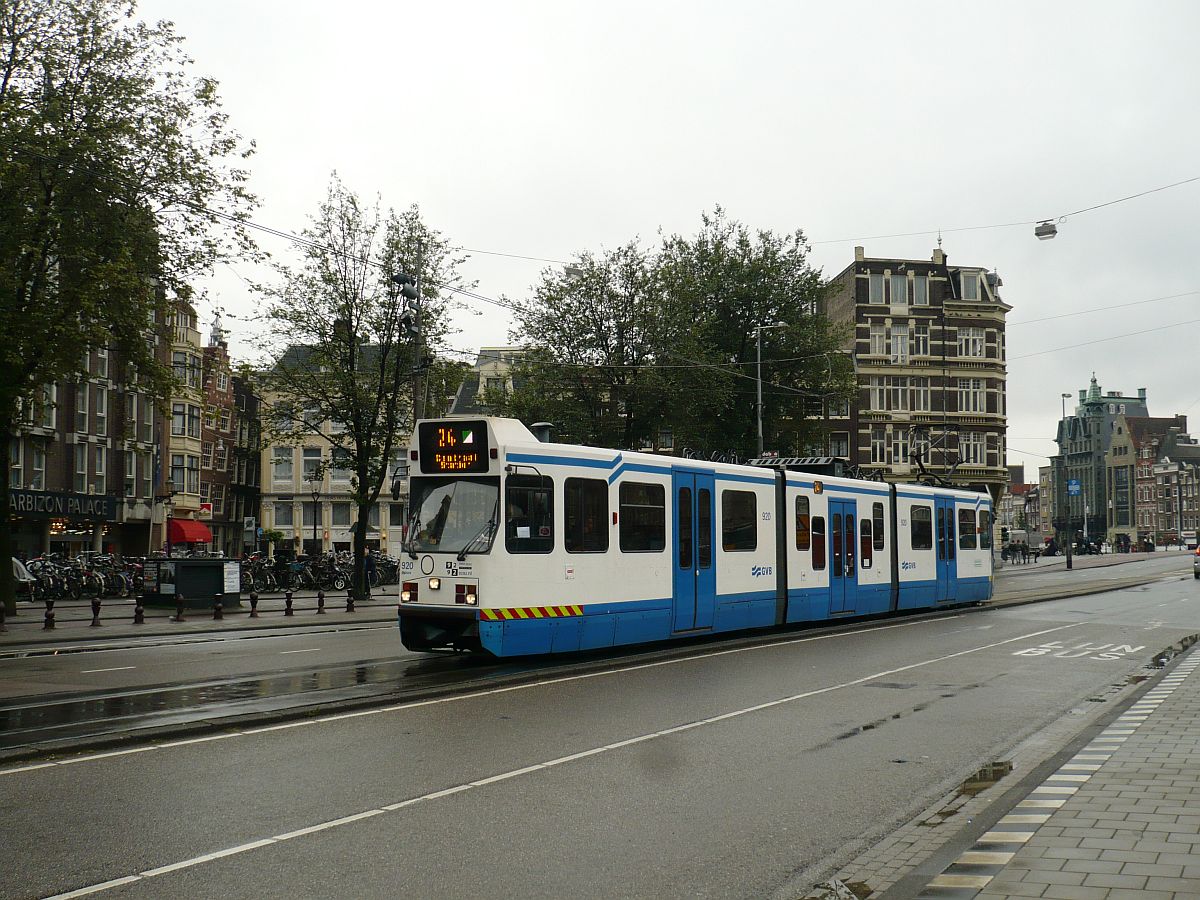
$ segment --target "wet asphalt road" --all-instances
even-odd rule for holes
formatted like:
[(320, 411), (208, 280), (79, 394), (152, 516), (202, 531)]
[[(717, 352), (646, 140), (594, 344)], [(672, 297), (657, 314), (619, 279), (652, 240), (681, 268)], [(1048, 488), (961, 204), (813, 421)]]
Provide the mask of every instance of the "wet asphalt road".
[(8, 838), (3, 895), (42, 896), (188, 863), (102, 892), (99, 896), (147, 897), (622, 896), (766, 896), (800, 870), (844, 857), (871, 837), (883, 835), (980, 768), (1049, 724), (1076, 717), (1081, 727), (1104, 707), (1087, 701), (1118, 696), (1156, 651), (1200, 628), (1200, 587), (1187, 576), (1138, 589), (1021, 607), (795, 636), (786, 642), (740, 649), (402, 706), (38, 769), (0, 772), (0, 808)]

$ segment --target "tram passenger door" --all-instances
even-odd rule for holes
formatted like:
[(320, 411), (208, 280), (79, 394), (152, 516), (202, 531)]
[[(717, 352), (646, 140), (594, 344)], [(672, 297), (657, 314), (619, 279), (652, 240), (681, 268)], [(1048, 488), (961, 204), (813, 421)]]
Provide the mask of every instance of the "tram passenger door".
[(936, 603), (955, 598), (954, 581), (956, 573), (956, 548), (957, 544), (953, 501), (939, 498), (936, 502), (936, 521), (937, 567)]
[(673, 594), (673, 632), (712, 628), (714, 621), (716, 600), (714, 544), (715, 528), (714, 505), (714, 479), (711, 475), (675, 472), (672, 477), (675, 499)]
[(830, 614), (852, 613), (856, 610), (857, 588), (856, 524), (856, 504), (852, 501), (831, 500), (829, 504), (831, 549), (830, 582), (831, 589)]

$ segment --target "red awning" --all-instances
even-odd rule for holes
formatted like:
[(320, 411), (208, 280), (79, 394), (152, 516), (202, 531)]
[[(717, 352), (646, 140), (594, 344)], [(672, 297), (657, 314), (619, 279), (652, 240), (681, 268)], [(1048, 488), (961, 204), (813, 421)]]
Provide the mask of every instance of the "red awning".
[(169, 539), (172, 544), (189, 543), (212, 543), (212, 533), (208, 526), (199, 521), (188, 519), (171, 519), (169, 525)]

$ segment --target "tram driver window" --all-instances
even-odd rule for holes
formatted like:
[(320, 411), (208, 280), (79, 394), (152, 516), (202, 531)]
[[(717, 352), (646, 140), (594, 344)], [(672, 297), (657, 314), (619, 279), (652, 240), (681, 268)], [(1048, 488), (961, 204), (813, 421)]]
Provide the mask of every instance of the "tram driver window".
[(976, 526), (975, 513), (973, 509), (960, 509), (958, 514), (959, 522), (959, 548), (965, 550), (972, 550), (976, 548)]
[(569, 552), (605, 552), (608, 548), (609, 539), (608, 524), (608, 486), (605, 480), (597, 479), (567, 478), (564, 487), (564, 547)]
[(913, 506), (910, 511), (911, 527), (911, 548), (915, 550), (929, 550), (933, 548), (932, 512), (930, 507), (924, 506)]
[(757, 513), (756, 496), (753, 492), (730, 490), (724, 490), (721, 495), (722, 507), (722, 545), (724, 551), (754, 551), (757, 547)]
[(665, 547), (665, 490), (663, 485), (631, 482), (622, 482), (619, 489), (619, 544), (622, 552), (662, 552)]
[(506, 550), (511, 553), (549, 553), (553, 548), (553, 480), (547, 476), (519, 474), (509, 475), (506, 481), (505, 504), (505, 528)]

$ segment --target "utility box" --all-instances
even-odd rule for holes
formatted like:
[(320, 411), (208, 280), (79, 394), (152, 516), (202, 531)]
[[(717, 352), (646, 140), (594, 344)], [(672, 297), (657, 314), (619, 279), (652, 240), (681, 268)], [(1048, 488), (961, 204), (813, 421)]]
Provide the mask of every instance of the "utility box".
[(236, 560), (209, 558), (164, 559), (147, 559), (143, 568), (144, 583), (142, 595), (144, 604), (177, 607), (180, 595), (184, 600), (184, 607), (190, 609), (211, 609), (217, 595), (221, 594), (223, 607), (227, 609), (240, 607), (240, 562)]

